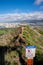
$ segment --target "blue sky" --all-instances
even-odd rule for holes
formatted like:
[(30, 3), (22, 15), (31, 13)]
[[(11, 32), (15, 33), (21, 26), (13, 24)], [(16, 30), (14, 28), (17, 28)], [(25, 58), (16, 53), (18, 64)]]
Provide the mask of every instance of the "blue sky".
[[(25, 16), (26, 13), (26, 16), (28, 13), (28, 16), (31, 12), (32, 16), (34, 14), (34, 15), (38, 16), (39, 15), (43, 16), (43, 15), (40, 14), (43, 14), (43, 0), (0, 0), (0, 20), (1, 22), (3, 18), (3, 21), (9, 21), (8, 17), (9, 18), (12, 19), (10, 18), (14, 19), (12, 17), (15, 17), (16, 14), (16, 16), (15, 20), (16, 18), (18, 19), (17, 20), (19, 19), (17, 18), (19, 15), (20, 17), (21, 13), (24, 13), (24, 14), (22, 14), (22, 15), (22, 19), (24, 15)], [(37, 15), (35, 14), (37, 11), (38, 14)], [(19, 13), (19, 14), (18, 15), (18, 13)], [(40, 17), (39, 16), (39, 18), (40, 18)], [(33, 14), (32, 14), (32, 13), (33, 13)]]
[(0, 0), (0, 14), (8, 13), (21, 12), (30, 12), (39, 11), (43, 11), (43, 7), (42, 9), (39, 7), (43, 6), (43, 5), (42, 1), (39, 5), (35, 4), (35, 1), (37, 0)]

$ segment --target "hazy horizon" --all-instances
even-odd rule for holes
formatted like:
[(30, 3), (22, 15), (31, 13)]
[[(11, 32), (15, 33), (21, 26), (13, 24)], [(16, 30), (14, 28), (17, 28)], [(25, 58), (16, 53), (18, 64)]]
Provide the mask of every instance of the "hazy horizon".
[(28, 20), (43, 20), (43, 0), (0, 0), (0, 22), (7, 22), (11, 21), (11, 22), (15, 21), (19, 22), (17, 21)]

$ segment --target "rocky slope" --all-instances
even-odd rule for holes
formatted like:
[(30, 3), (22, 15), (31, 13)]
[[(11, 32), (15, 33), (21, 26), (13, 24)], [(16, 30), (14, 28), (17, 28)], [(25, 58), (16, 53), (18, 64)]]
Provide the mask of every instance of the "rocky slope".
[(36, 63), (33, 65), (37, 64), (35, 65), (40, 65), (38, 64), (43, 63), (42, 61), (43, 59), (43, 30), (40, 30), (36, 28), (33, 28), (29, 26), (21, 26), (21, 27), (13, 29), (0, 29), (0, 56), (1, 60), (0, 58), (0, 64), (3, 65), (3, 64), (6, 65), (26, 65), (27, 59), (25, 56), (25, 46), (28, 45), (36, 45), (37, 47), (36, 53), (36, 57), (34, 59), (36, 60), (34, 62)]

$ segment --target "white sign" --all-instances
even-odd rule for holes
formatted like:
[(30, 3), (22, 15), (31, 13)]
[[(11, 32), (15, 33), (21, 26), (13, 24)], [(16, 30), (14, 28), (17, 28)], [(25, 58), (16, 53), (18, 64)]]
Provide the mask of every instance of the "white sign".
[(31, 58), (35, 57), (36, 47), (37, 46), (26, 46), (26, 56), (27, 58)]

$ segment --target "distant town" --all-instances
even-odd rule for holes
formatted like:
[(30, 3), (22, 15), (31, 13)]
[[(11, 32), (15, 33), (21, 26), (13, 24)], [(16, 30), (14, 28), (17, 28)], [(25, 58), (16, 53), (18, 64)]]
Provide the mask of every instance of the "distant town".
[(0, 23), (0, 28), (12, 28), (19, 27), (19, 25), (26, 25), (37, 26), (43, 26), (43, 23), (39, 22), (35, 23), (19, 23), (15, 22), (17, 23)]

